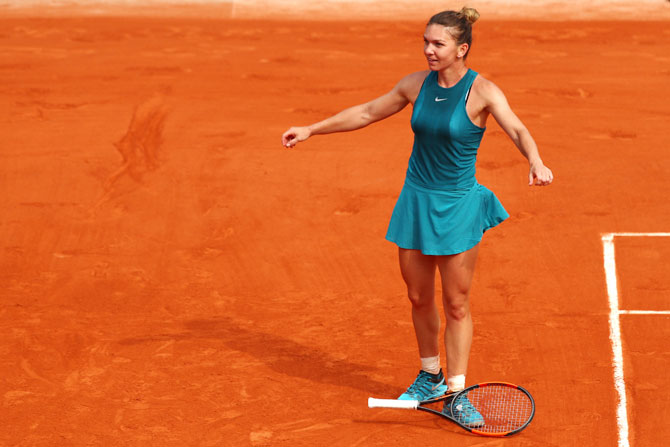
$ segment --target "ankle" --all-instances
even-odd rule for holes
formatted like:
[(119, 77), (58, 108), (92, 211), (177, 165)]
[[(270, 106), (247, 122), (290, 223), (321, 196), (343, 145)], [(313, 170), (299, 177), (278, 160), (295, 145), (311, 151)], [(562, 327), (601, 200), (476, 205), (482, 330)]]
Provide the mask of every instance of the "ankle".
[(440, 370), (440, 358), (439, 353), (437, 356), (431, 357), (421, 358), (421, 368), (422, 370), (434, 375), (439, 374)]
[(455, 392), (463, 390), (465, 387), (465, 374), (449, 376), (447, 380), (448, 388), (449, 391), (453, 391)]

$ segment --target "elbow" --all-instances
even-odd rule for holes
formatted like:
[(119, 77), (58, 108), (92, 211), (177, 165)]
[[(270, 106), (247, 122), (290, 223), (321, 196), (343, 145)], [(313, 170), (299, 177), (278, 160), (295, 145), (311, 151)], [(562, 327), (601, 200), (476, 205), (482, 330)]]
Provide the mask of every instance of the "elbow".
[(359, 119), (362, 127), (366, 126), (376, 121), (373, 114), (372, 114), (370, 109), (368, 106), (364, 107), (360, 114)]

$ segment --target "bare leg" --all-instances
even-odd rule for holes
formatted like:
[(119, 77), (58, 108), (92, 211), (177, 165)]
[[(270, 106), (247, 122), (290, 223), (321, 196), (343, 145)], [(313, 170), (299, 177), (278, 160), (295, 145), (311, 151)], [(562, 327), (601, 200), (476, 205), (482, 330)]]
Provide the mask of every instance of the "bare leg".
[(412, 318), (421, 358), (438, 356), (439, 352), (439, 340), (440, 318), (438, 309), (435, 303), (435, 275), (436, 269), (435, 256), (424, 255), (418, 250), (411, 250), (399, 248), (400, 269), (404, 280), (407, 286), (408, 296), (412, 306)]
[(455, 255), (435, 257), (439, 268), (442, 284), (443, 303), (446, 319), (446, 327), (444, 336), (447, 356), (447, 375), (451, 377), (462, 374), (466, 374), (473, 333), (473, 327), (469, 303), (469, 294), (478, 252), (478, 245), (465, 252)]

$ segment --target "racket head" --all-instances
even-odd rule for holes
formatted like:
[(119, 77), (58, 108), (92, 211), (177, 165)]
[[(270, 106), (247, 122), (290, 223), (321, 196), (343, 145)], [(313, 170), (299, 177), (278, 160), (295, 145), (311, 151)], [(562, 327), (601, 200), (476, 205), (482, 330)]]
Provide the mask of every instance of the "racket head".
[[(504, 382), (485, 382), (467, 388), (462, 391), (450, 396), (451, 400), (447, 404), (450, 410), (445, 416), (466, 430), (479, 435), (500, 437), (509, 436), (519, 432), (528, 426), (534, 417), (535, 413), (535, 403), (530, 393), (520, 386)], [(473, 416), (472, 407), (482, 416)]]

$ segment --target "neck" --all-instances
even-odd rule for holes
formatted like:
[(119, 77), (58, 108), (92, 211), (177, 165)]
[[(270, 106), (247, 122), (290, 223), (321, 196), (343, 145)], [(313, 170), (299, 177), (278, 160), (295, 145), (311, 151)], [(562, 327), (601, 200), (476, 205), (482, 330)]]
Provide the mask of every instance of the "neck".
[(461, 61), (460, 63), (451, 65), (438, 72), (438, 84), (443, 87), (449, 88), (457, 84), (465, 75), (468, 71), (468, 69), (464, 62)]

